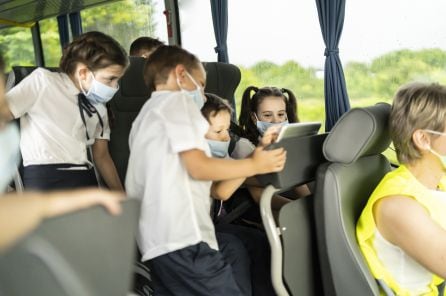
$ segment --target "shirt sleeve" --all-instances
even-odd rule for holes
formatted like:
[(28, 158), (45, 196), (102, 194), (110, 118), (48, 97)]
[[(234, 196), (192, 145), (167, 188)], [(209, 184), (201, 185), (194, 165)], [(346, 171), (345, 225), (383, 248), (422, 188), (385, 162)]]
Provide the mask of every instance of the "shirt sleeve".
[(248, 157), (255, 149), (255, 147), (248, 139), (244, 138), (240, 138), (237, 142), (231, 155), (232, 158), (237, 159), (243, 159)]
[(174, 153), (195, 149), (206, 151), (205, 144), (207, 145), (204, 137), (209, 126), (206, 120), (202, 115), (198, 107), (194, 103), (193, 101), (183, 94), (179, 93), (171, 97), (163, 113), (166, 118), (165, 122), (166, 133), (171, 147)]
[(47, 83), (45, 81), (45, 70), (38, 68), (29, 75), (23, 79), (20, 83), (7, 92), (6, 99), (8, 103), (9, 108), (14, 117), (14, 118), (18, 118), (28, 112), (39, 99), (42, 92), (46, 87)]

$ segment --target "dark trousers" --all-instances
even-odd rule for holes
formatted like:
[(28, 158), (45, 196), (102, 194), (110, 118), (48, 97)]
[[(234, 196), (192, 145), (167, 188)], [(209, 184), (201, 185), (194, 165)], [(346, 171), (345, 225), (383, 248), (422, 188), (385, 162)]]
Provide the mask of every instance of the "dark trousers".
[(191, 246), (160, 256), (148, 261), (152, 275), (154, 295), (188, 295), (193, 296), (209, 295), (216, 296), (230, 295), (251, 296), (251, 285), (249, 271), (249, 262), (248, 255), (241, 242), (234, 236), (226, 234), (218, 234), (217, 237), (219, 244), (220, 251), (213, 250), (205, 243), (201, 243)]
[[(95, 173), (93, 168), (87, 169), (64, 170), (64, 168), (74, 167), (80, 165), (64, 164), (53, 164), (49, 165), (32, 165), (24, 167), (23, 176), (23, 182), (26, 190), (52, 190), (71, 189), (87, 187), (97, 187), (98, 185), (96, 178)], [(85, 167), (84, 165), (79, 167)]]
[(272, 285), (271, 274), (271, 258), (269, 242), (264, 232), (254, 228), (230, 224), (219, 224), (215, 226), (217, 234), (231, 234), (237, 237), (244, 245), (250, 256), (252, 285), (252, 291), (254, 296), (260, 296), (275, 295), (275, 293)]

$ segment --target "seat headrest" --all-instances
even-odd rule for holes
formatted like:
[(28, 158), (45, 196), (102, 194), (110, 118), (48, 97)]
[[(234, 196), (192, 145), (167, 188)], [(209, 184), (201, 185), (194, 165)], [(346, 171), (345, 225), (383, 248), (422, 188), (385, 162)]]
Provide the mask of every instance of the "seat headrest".
[(207, 81), (206, 83), (205, 92), (212, 93), (230, 101), (233, 99), (235, 91), (239, 84), (241, 79), (241, 73), (238, 67), (232, 64), (229, 64), (217, 62), (204, 62), (203, 65), (206, 71), (207, 75)]
[(128, 68), (123, 76), (120, 81), (120, 91), (123, 97), (148, 97), (149, 90), (145, 83), (144, 78), (144, 68), (146, 59), (142, 57), (136, 57), (130, 56), (130, 63)]
[(385, 103), (379, 103), (373, 106), (361, 108), (355, 108), (350, 110), (341, 117), (325, 140), (323, 147), (323, 152), (326, 159), (332, 162), (337, 162), (349, 164), (364, 156), (379, 154), (389, 147), (390, 141), (388, 126), (388, 120), (391, 108), (389, 104)]

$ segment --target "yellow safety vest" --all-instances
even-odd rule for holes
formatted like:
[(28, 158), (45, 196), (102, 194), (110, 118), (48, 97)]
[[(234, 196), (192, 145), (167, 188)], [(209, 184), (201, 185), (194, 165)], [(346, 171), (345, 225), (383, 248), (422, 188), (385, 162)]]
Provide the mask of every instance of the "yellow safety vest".
[[(381, 181), (372, 194), (358, 221), (356, 232), (358, 243), (363, 254), (374, 277), (383, 281), (398, 295), (411, 295), (409, 291), (400, 287), (393, 277), (386, 269), (379, 259), (373, 245), (374, 237), (376, 230), (376, 226), (373, 214), (373, 207), (376, 202), (382, 198), (387, 196), (398, 195), (408, 196), (413, 198), (426, 208), (433, 220), (446, 229), (446, 221), (445, 208), (444, 204), (439, 204), (438, 199), (431, 197), (431, 191), (419, 182), (403, 164), (397, 169), (388, 173)], [(425, 296), (438, 295), (438, 290), (436, 286), (444, 280), (433, 274), (432, 275), (432, 280), (429, 286), (431, 291), (425, 294)], [(446, 178), (442, 177), (439, 187), (443, 192), (446, 187)]]

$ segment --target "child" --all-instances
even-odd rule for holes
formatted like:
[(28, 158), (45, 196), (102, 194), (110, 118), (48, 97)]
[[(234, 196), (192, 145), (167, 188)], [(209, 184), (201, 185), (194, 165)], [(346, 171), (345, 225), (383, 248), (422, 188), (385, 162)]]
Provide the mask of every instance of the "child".
[[(269, 244), (264, 233), (254, 228), (231, 224), (218, 224), (216, 227), (217, 233), (229, 233), (238, 237), (244, 244), (250, 255), (253, 295), (274, 295), (270, 273), (270, 255)], [(231, 158), (228, 154), (228, 149), (230, 141), (229, 129), (232, 109), (226, 101), (215, 95), (211, 94), (206, 94), (207, 99), (201, 111), (203, 115), (209, 123), (209, 129), (205, 136), (210, 147), (211, 153), (213, 157), (222, 158)], [(217, 200), (224, 201), (231, 197), (236, 190), (242, 185), (246, 178), (239, 178), (237, 179), (213, 182), (211, 189), (211, 196)], [(222, 203), (218, 207), (222, 210)], [(241, 137), (238, 143), (244, 139)]]
[(210, 157), (210, 150), (205, 138), (209, 125), (200, 112), (205, 100), (202, 90), (206, 81), (205, 72), (201, 63), (196, 57), (185, 50), (174, 46), (161, 46), (149, 57), (145, 71), (146, 82), (149, 88), (154, 90), (133, 124), (129, 140), (130, 154), (126, 185), (129, 196), (142, 199), (142, 209), (139, 226), (138, 244), (141, 250), (143, 261), (149, 260), (150, 267), (154, 274), (154, 285), (155, 293), (177, 295), (243, 295), (251, 292), (243, 286), (244, 279), (237, 278), (233, 273), (232, 268), (222, 257), (217, 244), (214, 227), (210, 215), (210, 193), (211, 181), (241, 178), (258, 174), (283, 170), (286, 154), (282, 149), (267, 151), (257, 147), (251, 158), (236, 161)]
[[(95, 205), (100, 204), (107, 208), (111, 214), (119, 214), (120, 210), (119, 202), (122, 198), (121, 194), (95, 189), (88, 189), (72, 191), (64, 191), (49, 193), (41, 193), (37, 192), (23, 193), (19, 195), (14, 193), (4, 194), (3, 193), (7, 185), (11, 180), (16, 170), (16, 166), (19, 159), (19, 133), (17, 127), (12, 123), (8, 123), (6, 119), (0, 113), (0, 222), (0, 254), (13, 246), (18, 240), (36, 227), (43, 219), (60, 215)], [(4, 61), (0, 54), (0, 107), (4, 102)]]
[(162, 42), (157, 39), (156, 39), (149, 37), (139, 37), (132, 42), (129, 52), (130, 56), (136, 56), (141, 57), (148, 58), (153, 51), (164, 43)]
[[(253, 144), (249, 145), (242, 141), (243, 146), (242, 150), (244, 150), (246, 154), (254, 149), (254, 145), (260, 145), (264, 146), (274, 139), (280, 127), (285, 124), (299, 122), (297, 114), (297, 103), (295, 95), (289, 90), (284, 88), (268, 87), (259, 88), (254, 86), (249, 86), (243, 93), (241, 109), (239, 119), (239, 123), (244, 132), (244, 136)], [(252, 185), (249, 190), (254, 199), (258, 204), (263, 188), (259, 187), (255, 180), (251, 179), (247, 181)], [(273, 210), (278, 210), (290, 200), (277, 195), (273, 200)], [(311, 194), (306, 184), (294, 188), (297, 197), (303, 197)], [(262, 136), (266, 136), (267, 141), (262, 142)], [(252, 91), (254, 93), (251, 97)]]
[(61, 73), (55, 73), (39, 67), (6, 94), (7, 104), (0, 105), (0, 112), (6, 119), (21, 118), (21, 150), (24, 167), (23, 181), (26, 189), (48, 190), (92, 186), (97, 186), (95, 173), (87, 154), (87, 149), (92, 148), (92, 160), (110, 189), (124, 190), (108, 150), (110, 131), (105, 103), (110, 100), (118, 89), (118, 80), (123, 75), (128, 64), (128, 59), (124, 50), (114, 39), (100, 32), (89, 32), (80, 36), (65, 48), (60, 64)]

